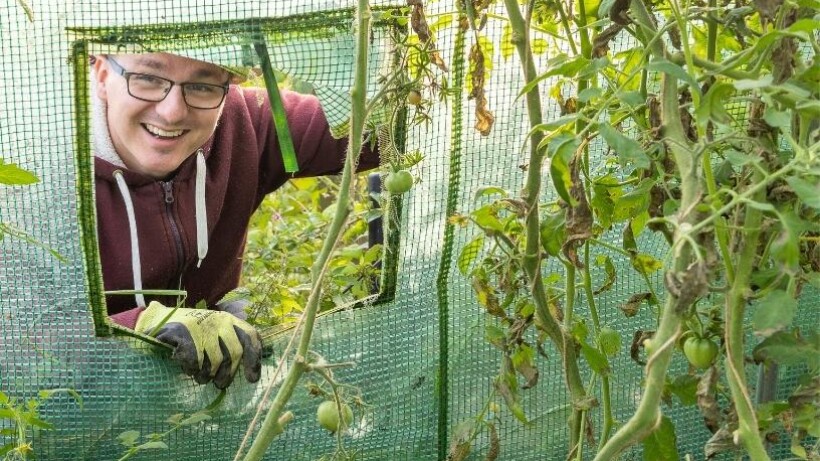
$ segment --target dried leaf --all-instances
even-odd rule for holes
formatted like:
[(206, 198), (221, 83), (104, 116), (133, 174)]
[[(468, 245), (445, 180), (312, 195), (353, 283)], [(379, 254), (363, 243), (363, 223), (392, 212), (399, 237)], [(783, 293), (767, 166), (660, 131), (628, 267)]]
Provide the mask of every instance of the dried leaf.
[(732, 431), (724, 425), (707, 441), (704, 447), (704, 453), (707, 460), (713, 459), (713, 458), (721, 453), (735, 451), (737, 448), (734, 443), (733, 438)]
[(410, 23), (413, 30), (418, 36), (421, 43), (427, 43), (430, 39), (430, 33), (423, 6), (421, 0), (407, 0), (408, 6), (412, 6)]
[(640, 356), (640, 350), (644, 347), (643, 344), (645, 340), (652, 338), (655, 332), (653, 331), (636, 330), (633, 335), (633, 339), (630, 348), (630, 356), (632, 360), (641, 365), (645, 365), (647, 363)]
[(569, 206), (566, 215), (566, 240), (562, 248), (563, 253), (575, 267), (582, 269), (584, 265), (578, 256), (577, 249), (583, 242), (592, 237), (592, 229), (594, 221), (591, 209), (587, 200), (583, 182), (580, 176), (581, 160), (580, 149), (573, 157), (569, 165), (571, 178), (570, 196), (574, 205)]
[(609, 12), (609, 16), (610, 20), (617, 24), (624, 26), (629, 25), (632, 21), (628, 15), (630, 0), (615, 0)]
[(697, 405), (704, 419), (705, 426), (713, 433), (716, 433), (720, 428), (722, 418), (718, 404), (716, 389), (718, 376), (717, 367), (709, 367), (703, 374), (698, 384), (696, 393), (697, 399)]
[(606, 56), (609, 50), (609, 42), (622, 30), (624, 26), (620, 24), (614, 23), (606, 29), (598, 34), (594, 39), (593, 44), (592, 57), (597, 58)]
[(778, 11), (782, 6), (784, 0), (754, 0), (753, 2), (754, 6), (764, 20), (770, 20), (774, 18)]
[(623, 312), (626, 317), (632, 317), (638, 313), (640, 305), (645, 301), (648, 301), (652, 299), (652, 293), (646, 292), (632, 295), (627, 301), (624, 305), (620, 306), (621, 311)]
[(485, 95), (484, 86), (486, 77), (485, 72), (484, 54), (478, 42), (472, 46), (469, 58), (470, 62), (471, 71), (470, 75), (472, 87), (469, 98), (476, 100), (476, 121), (475, 128), (484, 136), (488, 136), (494, 123), (494, 115), (488, 109), (488, 102)]
[(471, 449), (471, 442), (475, 429), (475, 424), (474, 420), (467, 420), (457, 425), (453, 432), (448, 451), (447, 461), (462, 461), (466, 459), (470, 453)]
[(470, 453), (471, 449), (471, 445), (469, 441), (466, 441), (455, 444), (451, 444), (450, 449), (448, 453), (447, 460), (450, 461), (462, 461), (466, 459)]
[(490, 432), (490, 443), (488, 451), (485, 457), (485, 461), (496, 461), (500, 452), (500, 440), (496, 429), (494, 424), (487, 424)]
[(477, 271), (472, 280), (472, 284), (473, 288), (476, 293), (478, 302), (484, 307), (489, 314), (504, 320), (507, 316), (504, 310), (500, 305), (496, 296), (489, 284), (483, 271)]
[(708, 269), (706, 264), (703, 260), (698, 260), (689, 265), (683, 272), (676, 272), (670, 271), (665, 274), (665, 285), (670, 294), (675, 297), (675, 303), (674, 308), (676, 313), (681, 314), (688, 311), (694, 304), (699, 299), (707, 294), (709, 289), (708, 278)]

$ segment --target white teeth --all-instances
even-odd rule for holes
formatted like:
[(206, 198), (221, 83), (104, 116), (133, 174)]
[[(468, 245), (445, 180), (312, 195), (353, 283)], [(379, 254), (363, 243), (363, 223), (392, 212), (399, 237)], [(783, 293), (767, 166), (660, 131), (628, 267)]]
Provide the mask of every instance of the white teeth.
[(161, 129), (155, 126), (149, 124), (145, 124), (146, 129), (153, 134), (159, 136), (169, 138), (177, 137), (183, 134), (184, 130), (180, 130), (168, 131)]

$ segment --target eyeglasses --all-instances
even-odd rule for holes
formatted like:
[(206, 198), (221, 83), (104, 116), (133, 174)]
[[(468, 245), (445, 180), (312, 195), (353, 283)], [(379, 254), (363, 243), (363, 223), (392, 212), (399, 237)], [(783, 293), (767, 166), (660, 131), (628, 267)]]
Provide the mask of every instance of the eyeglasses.
[(149, 102), (159, 102), (165, 99), (175, 84), (181, 86), (184, 101), (189, 107), (197, 109), (215, 109), (221, 105), (229, 88), (228, 82), (222, 85), (194, 82), (187, 82), (181, 83), (150, 74), (131, 72), (127, 71), (110, 56), (105, 56), (114, 72), (125, 78), (129, 95), (137, 99)]

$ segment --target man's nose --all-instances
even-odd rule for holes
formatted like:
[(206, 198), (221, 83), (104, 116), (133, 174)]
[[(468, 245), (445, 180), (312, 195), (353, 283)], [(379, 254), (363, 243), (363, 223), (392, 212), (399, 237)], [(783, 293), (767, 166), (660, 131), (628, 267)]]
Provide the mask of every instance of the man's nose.
[(182, 87), (178, 85), (174, 85), (164, 99), (156, 104), (156, 111), (169, 125), (180, 121), (186, 117), (189, 109), (184, 99)]

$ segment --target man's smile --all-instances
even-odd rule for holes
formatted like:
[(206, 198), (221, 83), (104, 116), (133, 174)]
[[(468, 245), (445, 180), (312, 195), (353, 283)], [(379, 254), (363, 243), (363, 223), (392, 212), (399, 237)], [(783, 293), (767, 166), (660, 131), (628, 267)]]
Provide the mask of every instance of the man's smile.
[(176, 138), (182, 135), (189, 130), (165, 130), (154, 125), (148, 124), (146, 123), (141, 125), (150, 133), (156, 137), (166, 139), (171, 139)]

